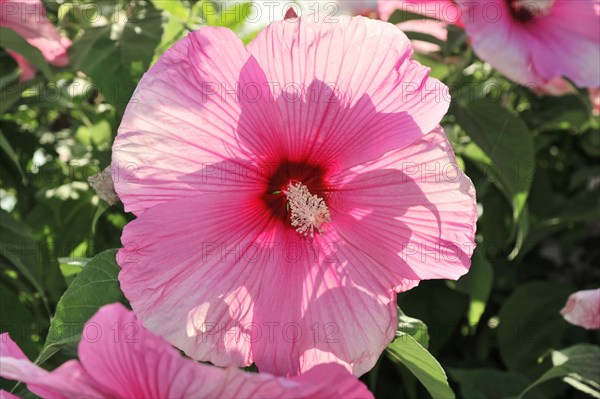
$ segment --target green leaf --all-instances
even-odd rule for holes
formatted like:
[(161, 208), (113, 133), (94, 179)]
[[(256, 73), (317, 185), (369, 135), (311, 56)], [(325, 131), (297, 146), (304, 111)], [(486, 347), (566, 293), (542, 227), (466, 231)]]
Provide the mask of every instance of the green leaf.
[(471, 157), (500, 190), (511, 204), (513, 211), (513, 219), (515, 223), (512, 235), (516, 240), (514, 248), (510, 255), (510, 259), (516, 258), (525, 240), (529, 227), (529, 219), (526, 214), (526, 205), (535, 170), (535, 154), (533, 137), (524, 121), (503, 107), (499, 103), (484, 99), (474, 101), (464, 104), (454, 103), (453, 112), (457, 121), (472, 139), (482, 153), (478, 153), (474, 148), (466, 148), (465, 155)]
[(505, 363), (510, 370), (518, 371), (532, 377), (536, 374), (537, 359), (544, 354), (549, 347), (555, 347), (560, 341), (567, 324), (559, 313), (560, 309), (564, 306), (569, 295), (574, 291), (572, 287), (560, 283), (539, 281), (522, 285), (512, 294), (504, 304), (499, 313), (499, 320), (498, 334), (500, 354)]
[(600, 372), (599, 368), (600, 354), (600, 347), (594, 345), (584, 344), (580, 344), (558, 351), (552, 351), (551, 356), (554, 367), (549, 370), (523, 391), (519, 398), (525, 396), (531, 389), (540, 384), (551, 379), (560, 378), (575, 388), (588, 394), (596, 398), (600, 398)]
[(9, 160), (11, 164), (18, 172), (21, 177), (21, 182), (24, 183), (27, 181), (26, 175), (21, 166), (17, 155), (14, 151), (12, 147), (4, 135), (5, 134), (0, 130), (0, 149), (4, 153), (4, 157), (5, 157)]
[(518, 220), (524, 209), (533, 178), (535, 163), (534, 141), (530, 132), (523, 120), (510, 112), (499, 104), (484, 100), (478, 100), (473, 102), (460, 105), (456, 102), (453, 110), (457, 121), (483, 153), (473, 156), (473, 150), (466, 153), (483, 168), (487, 176), (496, 184), (513, 206), (514, 220)]
[(424, 386), (433, 398), (454, 399), (455, 395), (448, 383), (447, 377), (442, 367), (432, 355), (409, 334), (401, 333), (386, 349), (386, 354), (393, 362), (402, 364), (408, 368), (419, 380)]
[(437, 21), (437, 19), (426, 16), (421, 14), (415, 13), (408, 11), (399, 9), (392, 14), (388, 20), (388, 22), (394, 24), (398, 24), (404, 22), (413, 20), (417, 20), (421, 21), (430, 20)]
[(41, 71), (48, 80), (52, 79), (53, 74), (40, 50), (30, 44), (20, 35), (12, 29), (4, 28), (0, 27), (0, 46), (9, 49), (18, 53), (32, 63), (35, 67)]
[(451, 378), (459, 384), (461, 396), (470, 399), (506, 399), (516, 397), (531, 382), (528, 378), (519, 374), (490, 369), (460, 370), (462, 369), (449, 369), (448, 372)]
[(429, 336), (427, 328), (427, 325), (418, 319), (407, 316), (399, 307), (397, 307), (398, 319), (398, 326), (396, 334), (397, 337), (407, 334), (414, 338), (417, 342), (425, 348), (428, 348), (429, 342)]
[(469, 326), (474, 329), (478, 324), (482, 314), (485, 310), (489, 296), (491, 292), (494, 278), (492, 266), (487, 259), (481, 249), (477, 248), (473, 254), (471, 267), (468, 273), (457, 281), (456, 289), (470, 296), (469, 319)]
[(119, 287), (118, 276), (120, 269), (116, 262), (116, 249), (105, 251), (97, 255), (84, 266), (82, 271), (77, 275), (58, 303), (55, 315), (51, 322), (50, 329), (43, 349), (35, 362), (43, 363), (63, 347), (68, 344), (73, 344), (79, 341), (84, 325), (98, 309), (104, 305), (117, 302), (127, 303)]
[[(136, 84), (136, 78), (140, 77), (148, 68), (153, 57), (155, 49), (160, 42), (163, 30), (163, 21), (161, 12), (151, 7), (139, 7), (139, 12), (124, 21), (119, 18), (115, 23), (88, 29), (73, 45), (70, 52), (72, 67), (89, 75), (98, 87), (108, 102), (114, 105), (119, 113), (122, 114), (134, 91)], [(124, 10), (121, 14), (127, 14)]]
[(444, 45), (444, 41), (439, 39), (436, 37), (430, 34), (420, 32), (410, 31), (406, 30), (408, 31), (403, 31), (410, 40), (414, 40), (426, 42), (438, 45), (440, 47)]
[(3, 210), (0, 210), (0, 243), (0, 262), (5, 265), (17, 271), (42, 295), (45, 301), (46, 296), (42, 281), (43, 279), (42, 256), (40, 252), (40, 247), (32, 235), (31, 230), (27, 225), (13, 218), (10, 214)]
[(121, 58), (119, 43), (111, 39), (112, 24), (88, 29), (73, 45), (70, 52), (71, 62), (74, 69), (82, 71), (90, 77), (109, 103), (113, 105), (122, 113), (133, 92), (135, 84), (130, 74), (130, 66), (124, 64)]

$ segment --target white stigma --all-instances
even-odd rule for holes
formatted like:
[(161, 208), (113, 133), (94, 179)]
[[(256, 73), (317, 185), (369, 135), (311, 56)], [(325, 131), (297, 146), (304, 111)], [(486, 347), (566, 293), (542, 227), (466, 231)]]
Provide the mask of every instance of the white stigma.
[(292, 184), (290, 182), (286, 195), (291, 213), (291, 225), (296, 228), (297, 232), (305, 236), (309, 234), (313, 238), (315, 227), (321, 235), (326, 229), (321, 226), (325, 223), (331, 222), (330, 213), (323, 199), (317, 196), (311, 194), (306, 186), (300, 183)]

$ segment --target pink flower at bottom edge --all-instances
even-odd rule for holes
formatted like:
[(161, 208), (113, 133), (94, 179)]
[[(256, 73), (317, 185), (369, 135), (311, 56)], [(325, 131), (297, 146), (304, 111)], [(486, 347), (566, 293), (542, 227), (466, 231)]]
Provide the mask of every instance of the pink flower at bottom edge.
[(595, 289), (593, 290), (585, 290), (576, 292), (570, 295), (565, 306), (560, 312), (567, 321), (572, 324), (588, 329), (600, 329), (600, 289)]
[[(80, 361), (72, 360), (49, 372), (30, 362), (6, 333), (0, 335), (0, 376), (24, 382), (32, 392), (44, 398), (195, 398), (295, 398), (333, 397), (346, 398), (372, 398), (373, 396), (363, 384), (348, 373), (343, 367), (336, 364), (321, 365), (296, 378), (287, 379), (264, 374), (249, 373), (233, 368), (223, 369), (185, 359), (165, 341), (144, 329), (131, 311), (119, 303), (102, 307), (85, 325), (78, 350)], [(0, 397), (14, 398), (14, 395), (3, 392)]]
[(457, 278), (469, 271), (477, 215), (474, 186), (457, 165), (451, 146), (439, 124), (449, 105), (447, 87), (427, 75), (430, 70), (412, 59), (412, 47), (406, 36), (392, 24), (360, 17), (338, 17), (335, 24), (309, 16), (273, 23), (246, 47), (229, 29), (205, 27), (188, 35), (165, 53), (144, 76), (128, 106), (112, 149), (115, 189), (127, 210), (138, 217), (124, 228), (117, 260), (122, 269), (119, 278), (122, 289), (143, 324), (195, 359), (223, 366), (256, 364), (259, 370), (279, 375), (297, 375), (323, 362), (338, 362), (359, 376), (370, 370), (396, 333), (396, 293), (412, 288), (422, 279)]

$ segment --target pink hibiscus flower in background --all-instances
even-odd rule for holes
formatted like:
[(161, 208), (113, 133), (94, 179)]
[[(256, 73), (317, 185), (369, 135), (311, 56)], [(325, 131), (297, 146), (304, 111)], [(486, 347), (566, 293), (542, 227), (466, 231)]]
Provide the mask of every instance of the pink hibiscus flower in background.
[(561, 77), (566, 77), (579, 87), (600, 87), (600, 32), (598, 25), (600, 14), (600, 2), (596, 0), (546, 0), (542, 1), (520, 0), (485, 0), (477, 2), (471, 2), (467, 0), (456, 0), (462, 11), (461, 20), (477, 55), (512, 80), (520, 84), (532, 86), (536, 90), (550, 94), (562, 94), (569, 91), (569, 86)]
[(567, 321), (572, 324), (588, 329), (600, 329), (600, 289), (596, 289), (592, 290), (585, 290), (576, 292), (571, 295), (570, 296), (564, 308), (560, 312)]
[[(68, 49), (71, 45), (71, 41), (68, 38), (62, 37), (55, 27), (46, 17), (46, 12), (43, 4), (41, 0), (0, 0), (0, 27), (8, 28), (13, 30), (26, 39), (29, 44), (39, 49), (43, 56), (50, 64), (58, 67), (62, 67), (68, 65)], [(19, 54), (13, 51), (7, 51), (15, 60), (22, 71), (21, 81), (31, 80), (35, 75), (36, 69), (29, 61)]]
[(319, 15), (272, 23), (246, 48), (230, 29), (204, 28), (190, 34), (165, 53), (141, 80), (133, 100), (128, 106), (113, 147), (113, 170), (116, 190), (125, 207), (138, 218), (125, 227), (119, 256), (121, 288), (144, 325), (196, 359), (222, 366), (256, 364), (261, 371), (293, 376), (324, 362), (339, 362), (358, 376), (369, 370), (396, 333), (396, 293), (411, 288), (423, 279), (458, 278), (469, 270), (477, 212), (473, 185), (457, 166), (452, 149), (439, 125), (450, 103), (446, 86), (428, 76), (428, 69), (413, 60), (409, 39), (393, 25), (362, 17), (338, 17), (338, 23), (324, 23)]
[[(319, 365), (300, 377), (290, 379), (280, 378), (265, 374), (248, 373), (234, 368), (222, 369), (183, 358), (178, 351), (161, 338), (156, 336), (143, 328), (133, 313), (120, 304), (105, 305), (86, 323), (78, 350), (80, 360), (72, 360), (49, 372), (30, 362), (24, 354), (5, 332), (0, 337), (0, 377), (26, 382), (28, 389), (43, 398), (239, 398), (307, 398), (322, 397), (373, 398), (366, 386), (349, 374), (343, 367), (336, 364)], [(3, 397), (14, 398), (14, 395), (2, 392)]]

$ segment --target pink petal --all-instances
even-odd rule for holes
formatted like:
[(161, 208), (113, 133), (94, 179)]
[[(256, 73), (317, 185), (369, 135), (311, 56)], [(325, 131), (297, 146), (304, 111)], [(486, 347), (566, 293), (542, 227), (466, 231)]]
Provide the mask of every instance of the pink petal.
[(232, 173), (244, 176), (256, 174), (256, 170), (248, 167), (248, 160), (258, 164), (263, 159), (277, 153), (281, 145), (279, 133), (280, 118), (271, 102), (265, 77), (240, 40), (228, 29), (207, 27), (191, 33), (167, 51), (143, 77), (126, 111), (113, 147), (113, 177), (115, 188), (127, 211), (138, 214), (155, 205), (176, 199), (196, 195), (204, 191), (220, 191), (221, 187), (205, 185), (207, 176), (214, 177), (213, 165), (228, 159), (230, 170), (222, 170), (224, 180)]
[(6, 27), (12, 29), (28, 41), (33, 46), (38, 48), (49, 63), (56, 66), (66, 66), (68, 63), (68, 49), (71, 45), (71, 41), (60, 34), (55, 27), (46, 17), (46, 12), (42, 1), (38, 0), (5, 0), (0, 5), (0, 26)]
[(266, 399), (275, 398), (295, 399), (300, 398), (333, 398), (366, 399), (373, 398), (373, 394), (359, 381), (346, 371), (343, 367), (336, 364), (321, 364), (308, 371), (301, 376), (288, 379), (269, 375), (263, 373), (259, 374), (243, 373), (236, 369), (230, 368), (225, 371), (227, 375), (227, 382), (221, 385), (221, 390), (214, 394), (214, 397), (247, 399), (258, 398)]
[(22, 72), (20, 78), (20, 82), (24, 82), (30, 80), (34, 78), (36, 74), (36, 69), (29, 61), (19, 54), (13, 51), (8, 50), (8, 53), (14, 58)]
[(0, 390), (0, 399), (21, 399), (21, 398), (6, 391), (2, 390)]
[(91, 398), (102, 397), (89, 380), (84, 372), (76, 361), (70, 361), (64, 364), (51, 373), (30, 362), (10, 337), (7, 333), (3, 333), (0, 337), (0, 376), (4, 378), (20, 381), (26, 383), (29, 390), (38, 395), (45, 398), (77, 398), (83, 396)]
[(113, 304), (102, 307), (86, 324), (78, 350), (81, 363), (90, 377), (102, 390), (104, 396), (123, 398), (167, 398), (208, 397), (211, 391), (210, 383), (218, 383), (220, 378), (218, 369), (199, 365), (191, 360), (182, 358), (180, 354), (163, 339), (152, 334), (143, 328), (133, 313), (120, 304)]
[(297, 234), (279, 234), (281, 248), (295, 249), (276, 253), (278, 257), (266, 270), (262, 291), (268, 291), (268, 295), (257, 295), (254, 307), (254, 321), (263, 328), (263, 337), (252, 345), (254, 360), (261, 372), (270, 372), (286, 375), (297, 375), (321, 363), (335, 362), (341, 364), (358, 377), (373, 367), (386, 345), (393, 339), (397, 326), (395, 296), (385, 277), (379, 274), (368, 255), (355, 250), (339, 233), (333, 224), (323, 236), (316, 236), (313, 242)]
[(334, 178), (340, 188), (331, 200), (332, 223), (346, 242), (351, 243), (356, 249), (369, 255), (381, 273), (385, 274), (389, 285), (398, 291), (402, 289), (402, 279), (417, 280), (439, 278), (457, 279), (468, 271), (474, 246), (474, 237), (477, 214), (474, 188), (470, 180), (458, 167), (451, 147), (442, 129), (439, 127), (411, 146), (388, 154), (377, 161), (342, 172)]
[(225, 191), (184, 198), (152, 207), (125, 227), (122, 239), (123, 246), (117, 259), (122, 268), (119, 278), (122, 289), (136, 313), (148, 329), (162, 336), (195, 359), (211, 362), (219, 366), (240, 365), (246, 366), (252, 364), (251, 345), (258, 331), (253, 324), (253, 301), (258, 292), (264, 262), (268, 261), (270, 248), (269, 237), (261, 237), (261, 232), (268, 220), (262, 202), (251, 192)]
[(585, 290), (576, 292), (570, 296), (565, 306), (561, 311), (561, 313), (565, 319), (572, 324), (588, 329), (600, 329), (600, 289), (593, 290)]
[(430, 18), (434, 18), (449, 23), (455, 23), (459, 21), (461, 12), (453, 0), (378, 0), (379, 16), (382, 20), (387, 21), (396, 10), (402, 10), (426, 16)]
[(388, 152), (408, 145), (433, 129), (448, 109), (449, 99), (447, 87), (437, 80), (428, 77), (429, 69), (410, 59), (412, 55), (411, 44), (404, 34), (392, 25), (362, 17), (339, 17), (337, 23), (315, 22), (313, 17), (309, 16), (296, 20), (275, 22), (260, 33), (248, 47), (265, 72), (268, 81), (277, 83), (271, 87), (276, 104), (286, 123), (284, 132), (288, 139), (283, 158), (335, 163), (336, 168), (342, 169), (375, 159)]
[(537, 88), (540, 94), (545, 94), (550, 95), (559, 96), (576, 93), (576, 88), (570, 83), (562, 77), (558, 77), (550, 79), (544, 85)]
[[(7, 335), (2, 334), (1, 357), (2, 361), (1, 376), (26, 382), (30, 390), (44, 398), (98, 398), (102, 397), (127, 398), (264, 398), (305, 398), (326, 397), (369, 398), (373, 397), (364, 385), (349, 374), (344, 368), (334, 364), (323, 364), (296, 379), (287, 379), (265, 374), (247, 373), (234, 368), (223, 369), (191, 361), (180, 356), (178, 352), (165, 341), (144, 329), (134, 315), (120, 304), (113, 304), (102, 307), (85, 325), (79, 347), (82, 368), (77, 361), (69, 361), (54, 371), (48, 372), (21, 358), (23, 354)], [(10, 399), (16, 397), (1, 390), (0, 397)]]
[(600, 115), (600, 87), (595, 87), (597, 88), (591, 88), (589, 91), (590, 98), (592, 106), (592, 113), (595, 115)]

